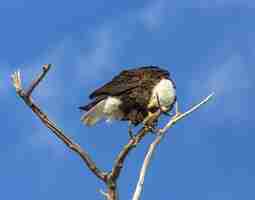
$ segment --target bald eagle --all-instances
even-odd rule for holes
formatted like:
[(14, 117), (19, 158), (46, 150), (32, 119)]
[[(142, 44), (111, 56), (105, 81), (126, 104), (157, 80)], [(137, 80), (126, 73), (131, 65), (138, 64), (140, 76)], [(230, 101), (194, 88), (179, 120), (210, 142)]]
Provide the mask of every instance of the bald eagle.
[(176, 100), (176, 89), (174, 81), (170, 77), (169, 72), (156, 66), (143, 66), (143, 67), (122, 71), (119, 75), (115, 76), (112, 80), (90, 94), (91, 102), (79, 108), (86, 111), (81, 120), (86, 126), (91, 126), (102, 120), (110, 121), (113, 120), (119, 120), (128, 121), (135, 126), (144, 121), (149, 114), (155, 112), (159, 109), (162, 109), (165, 113), (171, 110)]

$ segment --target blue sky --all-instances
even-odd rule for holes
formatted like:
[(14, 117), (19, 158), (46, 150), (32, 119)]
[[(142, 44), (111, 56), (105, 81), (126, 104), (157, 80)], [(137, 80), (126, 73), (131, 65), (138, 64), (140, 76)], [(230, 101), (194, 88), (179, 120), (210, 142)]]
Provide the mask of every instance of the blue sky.
[[(0, 146), (1, 167), (0, 176), (1, 196), (5, 199), (85, 199), (103, 199), (96, 189), (104, 189), (104, 185), (92, 175), (79, 158), (71, 152), (44, 127), (16, 95), (10, 84), (10, 74), (19, 67), (26, 86), (41, 69), (41, 64), (50, 63), (54, 65), (50, 73), (34, 93), (34, 98), (56, 123), (88, 151), (101, 168), (109, 170), (117, 154), (128, 139), (127, 124), (122, 122), (109, 124), (102, 123), (92, 128), (85, 127), (79, 121), (81, 114), (77, 107), (87, 102), (87, 97), (90, 92), (124, 69), (147, 64), (159, 65), (169, 70), (176, 83), (180, 109), (185, 109), (213, 91), (217, 93), (215, 99), (200, 110), (178, 124), (172, 129), (159, 147), (146, 177), (143, 199), (168, 199), (177, 200), (192, 199), (225, 200), (254, 199), (255, 169), (254, 153), (255, 127), (253, 114), (254, 110), (255, 37), (255, 2), (250, 0), (202, 1), (198, 0), (184, 1), (130, 1), (122, 2), (110, 1), (84, 1), (66, 2), (62, 1), (2, 0), (0, 7), (0, 22), (1, 26), (0, 43), (0, 93), (1, 113), (0, 118), (2, 123)], [(149, 136), (129, 157), (119, 180), (120, 199), (131, 199), (145, 152), (153, 137)], [(162, 124), (168, 119), (162, 117)]]

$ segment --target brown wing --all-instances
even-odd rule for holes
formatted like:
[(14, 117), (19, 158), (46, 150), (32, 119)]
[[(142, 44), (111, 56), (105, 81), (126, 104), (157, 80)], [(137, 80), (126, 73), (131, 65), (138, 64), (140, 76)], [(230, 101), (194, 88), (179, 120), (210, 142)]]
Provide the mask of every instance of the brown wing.
[(92, 99), (99, 96), (103, 95), (107, 95), (116, 96), (121, 94), (122, 93), (137, 87), (139, 86), (139, 76), (137, 76), (135, 75), (137, 74), (132, 71), (122, 71), (119, 75), (114, 77), (111, 81), (107, 83), (103, 86), (92, 93), (90, 94), (89, 98)]
[(115, 76), (112, 80), (100, 88), (96, 90), (89, 96), (91, 99), (102, 95), (106, 95), (117, 96), (123, 93), (138, 87), (144, 85), (144, 83), (147, 83), (147, 81), (160, 79), (160, 77), (167, 77), (170, 75), (167, 71), (155, 66), (143, 66), (145, 67), (135, 68), (137, 69), (126, 70), (122, 71), (119, 75)]

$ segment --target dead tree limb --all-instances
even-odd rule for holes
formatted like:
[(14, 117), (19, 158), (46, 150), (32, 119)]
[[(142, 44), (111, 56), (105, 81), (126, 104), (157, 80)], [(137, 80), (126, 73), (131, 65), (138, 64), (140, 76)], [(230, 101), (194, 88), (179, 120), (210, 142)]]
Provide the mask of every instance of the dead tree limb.
[(214, 94), (212, 93), (199, 103), (191, 108), (187, 111), (183, 113), (180, 113), (178, 110), (178, 106), (176, 110), (176, 115), (172, 118), (169, 121), (162, 129), (159, 129), (158, 133), (155, 139), (150, 145), (145, 157), (144, 161), (141, 168), (139, 178), (132, 200), (139, 200), (142, 192), (144, 181), (145, 176), (149, 165), (156, 148), (160, 143), (166, 134), (168, 129), (170, 128), (176, 123), (186, 117), (193, 112), (198, 109), (204, 104), (208, 102), (212, 98)]

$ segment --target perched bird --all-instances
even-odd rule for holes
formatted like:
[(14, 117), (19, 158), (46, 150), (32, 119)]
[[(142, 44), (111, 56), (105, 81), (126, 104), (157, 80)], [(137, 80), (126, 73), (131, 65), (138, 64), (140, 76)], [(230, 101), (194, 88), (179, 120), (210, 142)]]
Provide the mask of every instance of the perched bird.
[(146, 66), (142, 67), (123, 71), (109, 82), (92, 92), (89, 97), (91, 102), (79, 108), (87, 112), (82, 116), (81, 121), (88, 126), (91, 126), (102, 120), (110, 121), (113, 120), (121, 120), (128, 121), (135, 126), (144, 121), (148, 117), (150, 113), (154, 113), (160, 108), (163, 112), (167, 112), (171, 110), (176, 100), (176, 89), (175, 84), (171, 78), (169, 72), (156, 66)]

